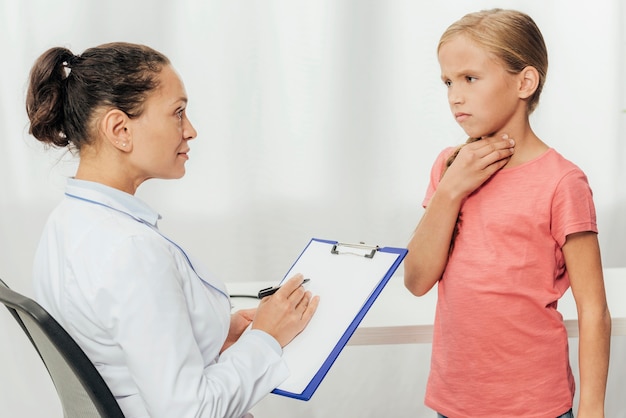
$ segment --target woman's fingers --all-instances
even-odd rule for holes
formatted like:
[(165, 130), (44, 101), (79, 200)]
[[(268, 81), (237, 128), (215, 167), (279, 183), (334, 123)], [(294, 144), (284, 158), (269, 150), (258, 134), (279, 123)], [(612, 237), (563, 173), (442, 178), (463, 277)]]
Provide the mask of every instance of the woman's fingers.
[[(306, 301), (306, 304), (302, 304), (303, 308), (304, 308), (302, 314), (301, 319), (303, 322), (303, 329), (309, 322), (313, 316), (318, 307), (320, 298), (317, 296), (311, 297), (309, 296)], [(311, 292), (306, 292), (309, 293)]]
[[(281, 287), (275, 294), (279, 294), (286, 298), (292, 298), (295, 291), (295, 297), (297, 297), (300, 292), (305, 290), (301, 287), (304, 281), (304, 278), (302, 274), (298, 273), (286, 281)], [(302, 297), (301, 293), (298, 300)]]
[(319, 296), (312, 296), (311, 292), (305, 290), (303, 286), (304, 278), (301, 274), (296, 274), (282, 285), (279, 290), (271, 296), (262, 299), (257, 312), (252, 328), (257, 328), (265, 331), (276, 338), (283, 347), (304, 329), (311, 319), (317, 308), (319, 301)]

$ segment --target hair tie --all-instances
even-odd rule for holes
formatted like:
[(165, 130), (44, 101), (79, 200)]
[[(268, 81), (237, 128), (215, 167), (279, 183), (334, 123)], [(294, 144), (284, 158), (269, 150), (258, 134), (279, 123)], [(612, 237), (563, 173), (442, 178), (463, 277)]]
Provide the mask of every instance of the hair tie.
[(67, 79), (71, 73), (72, 69), (72, 66), (75, 64), (78, 57), (77, 56), (70, 53), (70, 56), (64, 61), (62, 63), (64, 74), (64, 75), (63, 79)]
[(66, 60), (62, 63), (64, 75), (63, 79), (67, 79), (69, 76), (71, 72), (71, 68)]

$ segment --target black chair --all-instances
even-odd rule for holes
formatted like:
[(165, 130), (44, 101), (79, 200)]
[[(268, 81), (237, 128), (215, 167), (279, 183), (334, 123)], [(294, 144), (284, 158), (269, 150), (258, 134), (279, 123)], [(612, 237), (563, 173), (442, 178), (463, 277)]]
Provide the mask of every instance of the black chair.
[(82, 350), (72, 338), (50, 314), (36, 302), (10, 289), (4, 282), (0, 279), (0, 300), (8, 309), (31, 341), (44, 363), (53, 382), (61, 402), (65, 418), (124, 418), (122, 411), (108, 387), (95, 367)]

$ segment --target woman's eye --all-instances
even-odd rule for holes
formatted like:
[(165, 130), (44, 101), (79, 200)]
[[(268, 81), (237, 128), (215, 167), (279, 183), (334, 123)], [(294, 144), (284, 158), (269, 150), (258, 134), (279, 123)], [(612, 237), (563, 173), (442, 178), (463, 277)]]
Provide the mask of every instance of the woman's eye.
[(466, 81), (470, 83), (472, 83), (476, 81), (477, 79), (476, 77), (468, 76), (466, 76)]
[(450, 87), (452, 84), (451, 80), (445, 80), (444, 83), (447, 87)]
[(180, 121), (181, 119), (182, 121), (183, 117), (184, 109), (183, 111), (182, 109), (176, 112), (176, 115)]

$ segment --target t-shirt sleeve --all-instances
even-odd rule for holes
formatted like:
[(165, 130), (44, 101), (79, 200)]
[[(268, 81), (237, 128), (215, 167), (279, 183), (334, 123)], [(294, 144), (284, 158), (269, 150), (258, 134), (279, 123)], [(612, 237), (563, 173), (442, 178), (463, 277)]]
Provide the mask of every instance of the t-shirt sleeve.
[(454, 147), (450, 147), (445, 149), (439, 154), (434, 163), (431, 169), (430, 178), (429, 184), (426, 193), (424, 200), (423, 198), (422, 206), (426, 208), (436, 189), (443, 174), (446, 167), (446, 162), (455, 149)]
[(552, 206), (552, 233), (559, 246), (563, 246), (568, 235), (575, 233), (588, 231), (598, 233), (595, 206), (593, 200), (593, 195), (586, 176), (580, 169), (575, 169), (567, 173), (562, 179), (556, 188)]

